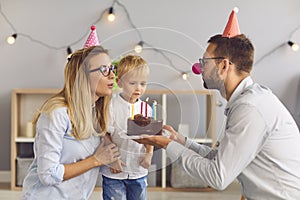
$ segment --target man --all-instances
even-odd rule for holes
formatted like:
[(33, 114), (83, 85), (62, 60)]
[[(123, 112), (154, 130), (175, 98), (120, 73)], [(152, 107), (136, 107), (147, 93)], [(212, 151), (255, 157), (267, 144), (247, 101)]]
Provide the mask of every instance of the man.
[(250, 75), (253, 64), (254, 49), (249, 39), (238, 31), (234, 34), (227, 34), (225, 29), (224, 35), (215, 35), (208, 40), (209, 44), (200, 62), (204, 87), (211, 89), (217, 89), (228, 102), (225, 111), (227, 119), (224, 136), (219, 142), (219, 146), (214, 149), (198, 144), (174, 131), (173, 127), (167, 126), (163, 127), (171, 132), (171, 137), (167, 138), (163, 136), (146, 137), (137, 141), (141, 143), (154, 145), (166, 149), (167, 154), (173, 161), (179, 159), (185, 171), (194, 177), (199, 178), (210, 186), (218, 190), (224, 190), (236, 177), (241, 184), (243, 195), (248, 199), (299, 199), (300, 195), (300, 135), (296, 123), (286, 108), (270, 90), (253, 82)]

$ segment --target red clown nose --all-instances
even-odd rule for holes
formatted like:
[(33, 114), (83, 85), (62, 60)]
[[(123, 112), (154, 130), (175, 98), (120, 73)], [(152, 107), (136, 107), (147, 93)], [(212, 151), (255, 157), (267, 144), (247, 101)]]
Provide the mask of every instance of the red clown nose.
[(198, 75), (200, 75), (202, 71), (201, 72), (201, 67), (200, 63), (195, 63), (192, 67), (193, 74), (194, 73)]

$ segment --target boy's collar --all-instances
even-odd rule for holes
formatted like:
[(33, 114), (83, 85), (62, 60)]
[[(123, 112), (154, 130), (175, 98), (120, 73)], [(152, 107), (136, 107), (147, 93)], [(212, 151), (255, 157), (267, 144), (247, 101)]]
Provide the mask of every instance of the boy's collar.
[[(123, 99), (123, 100), (129, 103), (131, 103), (127, 101), (129, 100), (127, 100), (123, 97), (122, 92), (118, 95)], [(136, 99), (136, 101), (134, 103), (138, 102), (139, 100), (140, 99)]]

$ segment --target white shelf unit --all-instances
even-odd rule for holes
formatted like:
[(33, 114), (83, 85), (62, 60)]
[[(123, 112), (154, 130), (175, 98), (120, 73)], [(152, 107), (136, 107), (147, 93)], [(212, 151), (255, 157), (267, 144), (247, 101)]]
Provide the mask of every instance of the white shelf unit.
[[(59, 89), (46, 89), (15, 89), (12, 91), (11, 106), (11, 190), (21, 190), (21, 186), (16, 185), (17, 173), (17, 164), (16, 166), (17, 157), (18, 157), (25, 152), (21, 151), (32, 151), (32, 145), (34, 141), (34, 138), (25, 137), (26, 123), (32, 120), (35, 112), (42, 104), (47, 99), (60, 91)], [(164, 122), (166, 122), (167, 116), (166, 110), (167, 106), (167, 101), (168, 95), (190, 95), (194, 94), (199, 95), (206, 95), (206, 115), (206, 119), (207, 134), (207, 138), (196, 138), (195, 141), (202, 143), (210, 143), (214, 144), (216, 140), (216, 118), (215, 95), (213, 91), (206, 90), (186, 91), (178, 91), (156, 90), (147, 90), (145, 95), (161, 95), (162, 99), (162, 106), (164, 111), (163, 116)], [(161, 163), (162, 167), (161, 180), (161, 186), (154, 188), (149, 188), (154, 190), (161, 189), (167, 189), (172, 190), (172, 188), (166, 188), (166, 177), (167, 179), (166, 170), (166, 156), (165, 151), (161, 151), (162, 153), (162, 158)], [(20, 146), (25, 144), (29, 149), (21, 149)]]

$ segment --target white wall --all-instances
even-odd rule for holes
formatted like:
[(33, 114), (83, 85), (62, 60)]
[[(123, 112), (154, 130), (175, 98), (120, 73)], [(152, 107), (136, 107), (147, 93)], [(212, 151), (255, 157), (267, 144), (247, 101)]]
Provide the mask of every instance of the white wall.
[[(194, 0), (184, 1), (166, 0), (162, 1), (156, 0), (122, 0), (128, 10), (135, 25), (141, 29), (144, 40), (156, 47), (165, 49), (178, 55), (166, 53), (173, 61), (176, 67), (182, 71), (190, 70), (190, 64), (202, 56), (207, 40), (211, 35), (222, 32), (232, 8), (237, 5), (240, 9), (238, 16), (241, 31), (251, 38), (256, 48), (255, 58), (259, 58), (278, 45), (290, 39), (290, 34), (300, 23), (300, 1), (296, 0), (274, 1), (269, 0), (261, 1)], [(25, 37), (19, 36), (15, 45), (8, 45), (5, 41), (7, 36), (14, 32), (1, 15), (0, 20), (0, 67), (1, 71), (0, 86), (0, 144), (1, 148), (0, 159), (0, 170), (10, 170), (10, 98), (12, 88), (38, 88), (43, 87), (52, 88), (63, 87), (63, 71), (66, 55), (66, 49), (55, 50), (47, 48), (31, 41)], [(68, 45), (82, 36), (86, 36), (78, 44), (71, 46), (73, 50), (81, 48), (86, 38), (89, 27), (93, 22), (97, 20), (102, 11), (110, 6), (113, 2), (96, 0), (82, 1), (67, 0), (63, 1), (56, 0), (46, 1), (28, 0), (24, 1), (12, 0), (0, 0), (3, 11), (18, 31), (29, 35), (36, 39), (57, 47)], [(293, 114), (300, 114), (296, 107), (299, 96), (300, 52), (294, 53), (286, 44), (254, 67), (253, 74), (254, 80), (270, 87), (279, 97)], [(137, 34), (131, 27), (122, 8), (116, 5), (117, 20), (111, 25), (104, 19), (96, 24), (98, 35), (104, 46), (111, 50), (111, 58), (117, 58), (126, 52), (131, 50), (132, 46), (139, 41)], [(170, 67), (168, 62), (158, 53), (147, 50), (142, 55), (149, 61), (151, 68), (150, 82), (162, 85), (164, 87), (174, 89), (202, 89), (202, 83), (200, 77), (191, 74), (188, 82), (181, 80), (179, 72)], [(223, 125), (222, 112), (224, 105), (218, 110), (220, 122), (217, 127), (219, 131)], [(293, 34), (292, 39), (300, 44), (300, 30)]]

